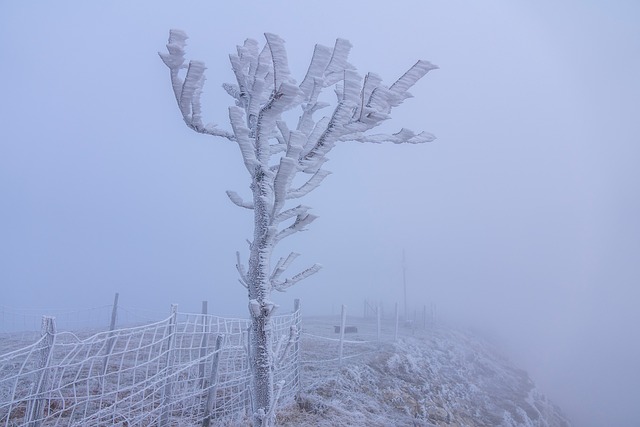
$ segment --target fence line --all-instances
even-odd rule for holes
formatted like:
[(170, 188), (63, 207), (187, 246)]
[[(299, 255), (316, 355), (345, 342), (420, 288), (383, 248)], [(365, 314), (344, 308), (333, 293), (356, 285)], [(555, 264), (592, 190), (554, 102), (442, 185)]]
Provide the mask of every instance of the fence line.
[[(157, 312), (138, 313), (119, 306), (117, 294), (113, 305), (102, 307), (105, 330), (91, 335), (86, 331), (73, 332), (61, 331), (52, 317), (41, 318), (40, 335), (28, 345), (21, 341), (12, 342), (17, 349), (0, 355), (0, 427), (95, 426), (111, 425), (125, 427), (155, 425), (161, 427), (173, 425), (206, 427), (223, 422), (246, 423), (251, 407), (249, 392), (252, 372), (248, 362), (248, 334), (250, 320), (218, 317), (207, 313), (207, 303), (203, 302), (202, 313), (181, 313), (173, 306), (170, 316), (159, 316)], [(381, 307), (368, 308), (368, 318), (348, 316), (344, 305), (340, 317), (316, 319), (302, 330), (300, 304), (296, 301), (293, 313), (273, 317), (275, 357), (277, 368), (274, 374), (276, 384), (284, 383), (278, 404), (290, 403), (299, 391), (302, 366), (339, 366), (347, 361), (379, 351), (382, 343), (397, 340), (400, 326), (397, 304), (393, 319), (383, 319)], [(145, 324), (125, 328), (116, 326), (116, 317), (119, 323), (124, 319), (147, 319)], [(414, 331), (418, 322), (403, 318), (404, 332), (408, 326)], [(11, 342), (12, 333), (0, 336), (3, 344)], [(427, 327), (427, 306), (423, 310), (423, 327)], [(431, 306), (432, 319), (435, 324), (435, 307)], [(11, 348), (5, 345), (0, 352)]]
[(73, 330), (104, 329), (109, 323), (109, 318), (112, 312), (112, 305), (105, 305), (78, 310), (47, 310), (27, 308), (13, 308), (0, 305), (0, 333), (7, 333), (18, 334), (26, 339), (32, 340), (40, 331), (43, 312), (52, 317), (55, 317), (57, 327), (61, 330)]
[[(45, 318), (40, 337), (36, 342), (0, 356), (0, 426), (8, 427), (73, 426), (135, 426), (158, 425), (203, 426), (223, 421), (241, 422), (251, 409), (247, 389), (251, 380), (247, 354), (247, 331), (250, 325), (248, 319), (229, 319), (206, 314), (179, 313), (174, 306), (170, 316), (158, 321), (135, 327), (110, 329), (84, 338), (70, 332), (56, 332), (54, 318)], [(280, 404), (292, 401), (299, 387), (299, 346), (300, 312), (273, 317), (273, 329), (279, 351), (277, 355), (278, 366), (274, 374), (276, 382), (285, 381), (280, 396)]]
[[(397, 341), (401, 332), (401, 324), (397, 302), (394, 309), (393, 318), (383, 320), (381, 305), (374, 305), (365, 300), (365, 317), (348, 316), (346, 305), (342, 305), (340, 317), (333, 316), (329, 318), (315, 318), (313, 324), (304, 328), (302, 334), (304, 351), (300, 363), (304, 365), (325, 365), (337, 362), (336, 366), (340, 366), (343, 361), (360, 357), (379, 351), (381, 343)], [(403, 319), (402, 329), (403, 333), (409, 331), (414, 334), (418, 326), (415, 319)], [(424, 318), (421, 327), (425, 329), (435, 324), (435, 316), (427, 323), (426, 306)], [(332, 354), (336, 356), (321, 359), (317, 356), (322, 355), (326, 356)], [(350, 334), (352, 338), (347, 339), (344, 334)], [(334, 344), (335, 352), (329, 351)], [(335, 336), (330, 336), (331, 332)]]

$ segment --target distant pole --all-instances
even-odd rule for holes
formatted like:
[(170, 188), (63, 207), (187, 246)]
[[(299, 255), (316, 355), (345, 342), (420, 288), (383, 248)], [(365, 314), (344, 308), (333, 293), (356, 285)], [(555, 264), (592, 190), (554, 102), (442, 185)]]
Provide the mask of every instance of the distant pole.
[(408, 319), (407, 304), (407, 292), (406, 271), (405, 250), (403, 248), (402, 257), (403, 281), (404, 291), (404, 317), (405, 323)]
[(378, 303), (376, 311), (376, 316), (377, 336), (377, 341), (379, 342), (381, 338), (381, 307), (382, 307), (380, 303)]
[(427, 304), (423, 305), (423, 329), (426, 329), (427, 325), (427, 310), (426, 305)]
[(343, 350), (344, 338), (346, 322), (346, 307), (343, 303), (341, 310), (341, 322), (340, 333), (339, 354), (339, 362), (340, 366), (342, 364)]
[(395, 304), (395, 326), (394, 341), (397, 341), (398, 335), (399, 314), (399, 309), (397, 301)]

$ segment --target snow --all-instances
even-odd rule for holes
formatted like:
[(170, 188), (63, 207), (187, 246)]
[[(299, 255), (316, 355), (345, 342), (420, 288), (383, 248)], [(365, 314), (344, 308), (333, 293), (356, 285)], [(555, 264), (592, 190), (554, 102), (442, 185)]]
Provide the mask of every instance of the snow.
[[(570, 423), (556, 406), (540, 393), (526, 373), (513, 366), (489, 345), (473, 335), (441, 326), (432, 327), (425, 330), (404, 328), (398, 341), (368, 344), (356, 348), (365, 355), (355, 357), (341, 366), (321, 361), (335, 357), (336, 347), (317, 337), (321, 334), (327, 335), (330, 324), (322, 319), (306, 319), (303, 323), (302, 360), (317, 360), (317, 363), (305, 363), (302, 373), (303, 392), (297, 403), (279, 411), (278, 425), (289, 427), (304, 425), (339, 427), (344, 426), (406, 426), (569, 427)], [(361, 338), (356, 335), (353, 340)]]

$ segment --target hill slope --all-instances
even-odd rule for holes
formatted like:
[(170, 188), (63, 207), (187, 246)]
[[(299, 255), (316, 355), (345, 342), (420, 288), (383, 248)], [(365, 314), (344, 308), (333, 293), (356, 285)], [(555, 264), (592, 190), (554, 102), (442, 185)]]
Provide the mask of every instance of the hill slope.
[[(440, 327), (399, 338), (396, 343), (375, 343), (371, 353), (344, 362), (342, 366), (319, 361), (305, 364), (302, 372), (303, 392), (297, 403), (281, 411), (278, 417), (279, 426), (414, 426), (485, 427), (510, 426), (569, 427), (570, 423), (562, 414), (559, 409), (538, 392), (526, 373), (512, 366), (486, 343), (468, 334)], [(307, 336), (303, 341), (304, 360), (320, 359), (331, 349), (335, 356), (335, 346)]]

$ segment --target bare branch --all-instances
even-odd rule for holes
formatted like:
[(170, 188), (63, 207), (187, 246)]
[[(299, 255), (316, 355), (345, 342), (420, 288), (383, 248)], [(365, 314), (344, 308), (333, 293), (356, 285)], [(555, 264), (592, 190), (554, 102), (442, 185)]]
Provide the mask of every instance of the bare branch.
[(246, 270), (240, 259), (240, 255), (239, 251), (236, 251), (236, 256), (237, 260), (236, 264), (236, 268), (240, 276), (240, 282), (244, 284), (247, 288), (249, 283), (247, 279)]
[(245, 166), (251, 175), (252, 177), (255, 172), (256, 167), (259, 163), (256, 157), (255, 148), (249, 135), (250, 131), (245, 125), (243, 119), (243, 112), (241, 108), (233, 106), (229, 108), (229, 116), (232, 127), (242, 154)]
[(316, 219), (317, 219), (317, 216), (312, 214), (299, 214), (297, 217), (295, 222), (290, 226), (282, 230), (275, 235), (274, 240), (274, 244), (276, 244), (284, 238), (289, 236), (299, 231), (303, 231), (305, 226), (308, 225)]
[(405, 93), (419, 80), (430, 71), (438, 68), (439, 67), (427, 61), (419, 60), (402, 76), (390, 87), (391, 91), (399, 93)]
[(298, 206), (287, 210), (280, 213), (272, 218), (272, 224), (278, 224), (289, 219), (302, 214), (306, 213), (310, 208), (310, 207), (302, 205), (298, 205)]
[(316, 45), (314, 51), (308, 70), (302, 82), (299, 86), (307, 99), (309, 100), (313, 91), (316, 80), (322, 80), (324, 72), (326, 69), (328, 64), (331, 59), (332, 49), (328, 47), (320, 45)]
[(273, 186), (274, 196), (274, 202), (271, 217), (277, 215), (282, 208), (287, 197), (287, 191), (295, 174), (297, 171), (297, 161), (289, 157), (282, 157), (275, 177)]
[(248, 209), (253, 209), (255, 205), (251, 202), (247, 202), (242, 199), (236, 192), (229, 190), (227, 190), (226, 193), (230, 200), (236, 205), (240, 207)]
[(286, 194), (287, 199), (291, 199), (300, 198), (304, 196), (317, 188), (326, 177), (332, 173), (326, 170), (320, 169), (303, 185), (299, 188), (295, 190), (290, 191)]
[[(289, 350), (299, 337), (299, 331), (295, 325), (290, 325), (289, 335), (286, 346), (280, 353), (277, 359), (276, 366), (280, 366), (284, 360)], [(282, 340), (278, 344), (278, 351), (281, 347)]]
[(283, 39), (276, 35), (271, 33), (264, 33), (265, 37), (269, 46), (271, 54), (273, 65), (274, 90), (278, 91), (282, 83), (291, 83), (290, 72), (288, 66), (288, 61)]
[(391, 142), (396, 144), (407, 143), (415, 144), (419, 143), (432, 142), (437, 138), (434, 135), (427, 132), (422, 132), (417, 134), (408, 129), (402, 128), (399, 132), (390, 135), (386, 134), (362, 135), (364, 134), (348, 135), (343, 139), (353, 141), (378, 143)]
[(171, 81), (175, 97), (184, 120), (187, 126), (199, 133), (222, 137), (234, 141), (235, 137), (233, 134), (216, 128), (215, 124), (211, 124), (203, 126), (201, 118), (201, 107), (200, 98), (205, 79), (204, 74), (205, 66), (203, 62), (197, 61), (190, 61), (184, 81), (179, 74), (181, 69), (185, 68), (184, 63), (184, 59), (187, 36), (183, 31), (174, 29), (170, 31), (169, 40), (167, 46), (168, 53), (158, 53), (165, 64), (170, 70)]
[(348, 57), (352, 46), (348, 40), (338, 38), (335, 43), (331, 59), (324, 73), (324, 83), (325, 87), (331, 86), (345, 77), (343, 74), (344, 70), (355, 69), (348, 61)]
[(302, 280), (318, 272), (322, 267), (320, 264), (315, 264), (298, 274), (284, 281), (280, 281), (273, 284), (273, 288), (278, 291), (283, 292), (288, 288), (293, 285)]
[(337, 140), (344, 132), (344, 126), (348, 124), (352, 116), (354, 109), (358, 107), (349, 101), (341, 101), (336, 107), (330, 120), (326, 128), (312, 149), (306, 154), (304, 156), (303, 160), (307, 161), (312, 159), (315, 157), (324, 157), (334, 146)]
[(276, 265), (272, 274), (270, 278), (271, 281), (277, 280), (278, 278), (291, 264), (300, 254), (292, 251), (286, 259), (281, 257)]

